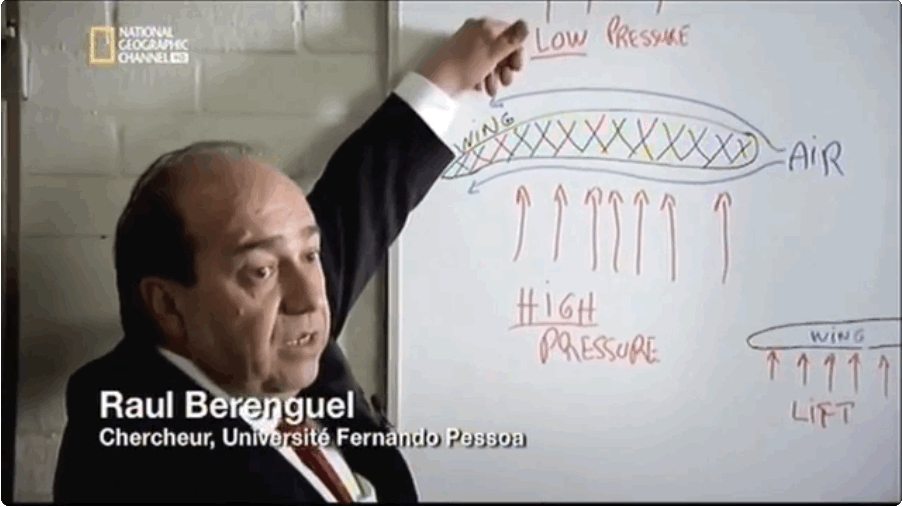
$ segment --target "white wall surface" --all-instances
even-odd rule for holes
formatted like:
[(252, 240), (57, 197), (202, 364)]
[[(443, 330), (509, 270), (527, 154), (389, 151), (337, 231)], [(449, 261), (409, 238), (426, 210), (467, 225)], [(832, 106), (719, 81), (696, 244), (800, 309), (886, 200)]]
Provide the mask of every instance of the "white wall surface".
[[(58, 448), (65, 423), (64, 390), (68, 376), (81, 365), (109, 350), (121, 338), (112, 251), (115, 223), (136, 177), (160, 154), (202, 139), (233, 139), (267, 142), (285, 162), (285, 168), (306, 191), (311, 188), (335, 148), (376, 108), (385, 95), (385, 5), (379, 2), (347, 1), (321, 2), (53, 2), (21, 2), (21, 33), (27, 58), (22, 124), (21, 341), (15, 483), (15, 500), (49, 502)], [(189, 65), (134, 65), (102, 70), (88, 66), (86, 46), (90, 26), (172, 25), (175, 38), (189, 38)], [(368, 287), (349, 318), (340, 342), (348, 355), (358, 379), (368, 395), (384, 392), (383, 281), (381, 273)]]

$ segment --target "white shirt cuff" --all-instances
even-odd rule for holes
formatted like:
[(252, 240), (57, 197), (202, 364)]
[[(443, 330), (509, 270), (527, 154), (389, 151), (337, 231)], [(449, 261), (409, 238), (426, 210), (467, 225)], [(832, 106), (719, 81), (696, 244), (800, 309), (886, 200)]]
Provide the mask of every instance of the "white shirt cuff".
[(446, 93), (433, 83), (416, 72), (409, 72), (395, 89), (394, 93), (407, 103), (441, 140), (450, 148), (451, 144), (447, 139), (448, 132), (458, 109), (459, 104)]

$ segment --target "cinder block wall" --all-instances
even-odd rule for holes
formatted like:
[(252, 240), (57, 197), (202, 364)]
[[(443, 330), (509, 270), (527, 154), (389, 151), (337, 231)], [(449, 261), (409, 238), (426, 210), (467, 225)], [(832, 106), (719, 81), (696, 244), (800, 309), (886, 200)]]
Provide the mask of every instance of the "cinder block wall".
[[(201, 139), (236, 139), (267, 142), (283, 160), (286, 171), (308, 192), (336, 147), (379, 105), (386, 93), (386, 7), (385, 3), (348, 0), (324, 2), (116, 2), (22, 2), (20, 25), (27, 65), (22, 122), (21, 350), (16, 459), (15, 498), (19, 501), (52, 501), (51, 488), (65, 415), (63, 397), (67, 378), (77, 367), (109, 350), (121, 338), (112, 254), (114, 226), (135, 179), (157, 155)], [(121, 65), (112, 69), (94, 69), (87, 64), (88, 28), (103, 25), (172, 25), (175, 37), (189, 39), (190, 65)], [(371, 283), (356, 306), (340, 340), (366, 393), (384, 395), (383, 280), (381, 274)]]

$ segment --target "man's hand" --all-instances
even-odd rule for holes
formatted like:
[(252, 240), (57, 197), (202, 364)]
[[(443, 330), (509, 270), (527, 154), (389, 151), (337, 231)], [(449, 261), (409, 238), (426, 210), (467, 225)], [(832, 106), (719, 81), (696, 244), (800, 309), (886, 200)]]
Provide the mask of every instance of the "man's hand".
[(524, 62), (523, 43), (529, 33), (526, 23), (520, 20), (511, 25), (492, 19), (474, 20), (470, 19), (455, 33), (451, 40), (435, 53), (418, 71), (422, 75), (438, 86), (453, 98), (466, 90), (486, 90), (493, 98), (501, 85), (506, 86), (513, 82), (514, 72), (521, 70)]

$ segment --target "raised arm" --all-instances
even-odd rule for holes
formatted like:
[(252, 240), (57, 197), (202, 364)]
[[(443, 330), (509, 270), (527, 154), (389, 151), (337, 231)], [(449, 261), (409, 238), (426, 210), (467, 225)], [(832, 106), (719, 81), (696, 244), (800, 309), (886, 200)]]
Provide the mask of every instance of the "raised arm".
[(420, 68), (417, 74), (409, 74), (374, 114), (338, 148), (307, 200), (323, 230), (323, 260), (333, 317), (333, 334), (337, 337), (353, 303), (386, 256), (388, 248), (400, 232), (408, 216), (453, 158), (453, 153), (441, 139), (452, 121), (456, 107), (454, 100), (465, 91), (484, 88), (493, 96), (500, 85), (511, 84), (514, 71), (522, 69), (522, 43), (528, 33), (522, 21), (509, 25), (493, 20), (468, 20), (459, 31)]
[(396, 239), (408, 216), (453, 158), (452, 152), (405, 101), (393, 93), (369, 119), (341, 145), (331, 159), (323, 175), (307, 198), (322, 231), (322, 259), (332, 313), (333, 336), (338, 336), (352, 305), (384, 259), (391, 243)]
[(526, 25), (521, 22), (510, 25), (490, 20), (468, 20), (461, 29), (414, 74), (408, 75), (372, 116), (342, 144), (330, 159), (322, 176), (308, 196), (308, 201), (322, 231), (322, 259), (332, 317), (332, 341), (322, 356), (319, 378), (304, 394), (316, 396), (337, 395), (349, 389), (357, 391), (358, 411), (366, 420), (372, 417), (362, 393), (334, 339), (339, 335), (352, 306), (385, 257), (389, 247), (399, 234), (409, 214), (422, 199), (455, 155), (441, 139), (453, 118), (455, 106), (454, 99), (467, 90), (485, 90), (493, 96), (499, 86), (511, 84), (514, 72), (522, 68), (522, 43), (526, 36)]

